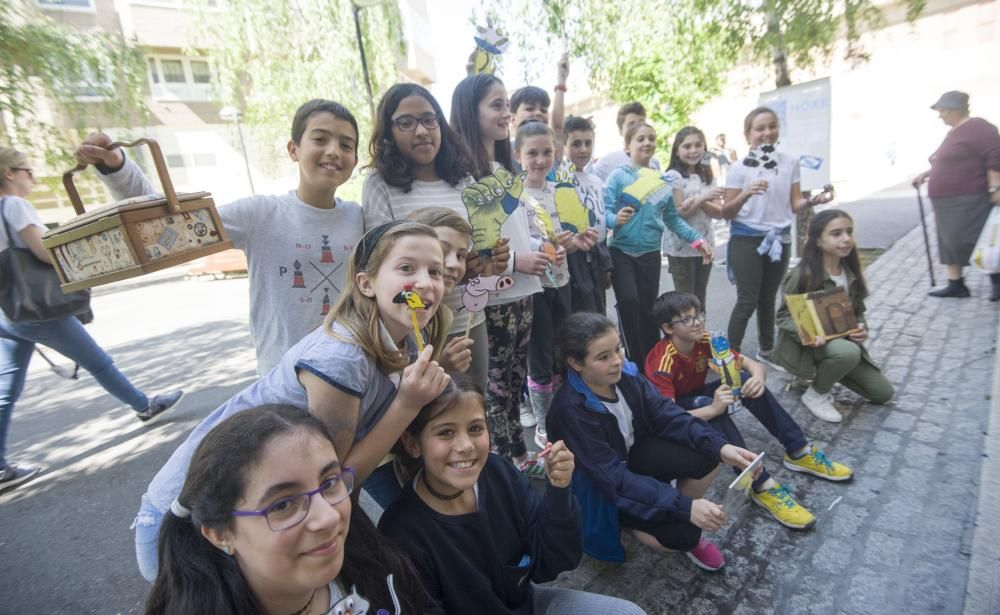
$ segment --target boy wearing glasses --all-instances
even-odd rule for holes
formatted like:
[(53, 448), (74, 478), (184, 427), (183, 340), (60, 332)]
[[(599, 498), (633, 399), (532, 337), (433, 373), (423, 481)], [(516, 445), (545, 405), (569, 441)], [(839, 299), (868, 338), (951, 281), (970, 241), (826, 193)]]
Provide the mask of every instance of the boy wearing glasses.
[[(654, 304), (653, 313), (664, 336), (646, 356), (645, 374), (664, 397), (672, 399), (691, 414), (707, 422), (723, 433), (730, 443), (745, 448), (744, 439), (729, 416), (730, 408), (737, 408), (732, 390), (720, 381), (706, 382), (712, 355), (700, 302), (693, 294), (671, 291), (661, 295)], [(741, 365), (744, 379), (741, 389), (740, 403), (784, 446), (783, 465), (788, 469), (836, 482), (851, 480), (854, 471), (844, 465), (833, 461), (807, 439), (801, 429), (765, 386), (765, 369), (760, 363), (734, 352)], [(787, 489), (771, 477), (765, 468), (752, 485), (751, 499), (770, 513), (781, 524), (793, 529), (806, 529), (815, 525), (815, 518), (810, 511), (796, 502)]]

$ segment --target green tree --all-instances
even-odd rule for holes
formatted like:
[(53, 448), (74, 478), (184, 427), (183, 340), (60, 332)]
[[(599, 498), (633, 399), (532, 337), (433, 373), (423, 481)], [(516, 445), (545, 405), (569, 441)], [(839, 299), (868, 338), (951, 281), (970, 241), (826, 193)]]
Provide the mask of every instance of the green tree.
[[(561, 46), (576, 60), (582, 60), (592, 89), (618, 103), (634, 100), (643, 101), (653, 120), (671, 132), (688, 123), (692, 113), (722, 90), (728, 69), (744, 57), (762, 65), (774, 65), (777, 86), (791, 84), (790, 65), (803, 70), (833, 56), (839, 39), (846, 39), (845, 56), (858, 63), (868, 58), (860, 39), (864, 32), (883, 25), (885, 17), (873, 0), (626, 0), (513, 0), (486, 0), (483, 10), (513, 42), (509, 54), (528, 66), (526, 79), (537, 78), (539, 48), (550, 58)], [(908, 19), (915, 19), (923, 9), (925, 0), (901, 0)]]
[[(846, 43), (845, 58), (854, 62), (864, 62), (869, 57), (861, 41), (862, 33), (882, 27), (885, 23), (884, 12), (871, 0), (764, 0), (760, 2), (728, 2), (724, 0), (705, 0), (706, 7), (718, 15), (718, 19), (734, 34), (742, 33), (754, 60), (762, 65), (773, 64), (777, 88), (792, 84), (789, 59), (796, 68), (805, 69), (831, 58), (836, 49), (837, 41), (842, 38)], [(917, 18), (925, 7), (925, 0), (900, 0), (909, 21)]]
[[(214, 10), (207, 0), (200, 0), (196, 37), (211, 59), (218, 84), (220, 102), (239, 107), (254, 139), (263, 145), (262, 151), (272, 152), (288, 140), (291, 120), (297, 107), (313, 98), (332, 99), (344, 104), (355, 114), (360, 126), (362, 149), (372, 126), (350, 0), (296, 0), (277, 2), (270, 0), (245, 0), (229, 3), (225, 11)], [(398, 4), (392, 0), (360, 10), (361, 29), (376, 105), (379, 94), (397, 80), (396, 60), (405, 49)], [(262, 167), (273, 169), (277, 158), (269, 153), (256, 162)]]
[(101, 118), (142, 118), (146, 112), (142, 99), (145, 70), (141, 54), (118, 34), (103, 32), (84, 32), (60, 25), (40, 12), (33, 2), (15, 1), (0, 3), (0, 113), (0, 140), (10, 142), (35, 154), (43, 153), (49, 164), (64, 164), (74, 143), (79, 142), (79, 131), (100, 126)]
[(563, 50), (569, 53), (575, 70), (585, 71), (593, 92), (617, 102), (640, 100), (645, 104), (652, 120), (662, 128), (661, 141), (685, 124), (692, 113), (721, 90), (727, 71), (742, 46), (742, 38), (724, 29), (693, 0), (654, 2), (636, 0), (548, 0), (544, 2), (487, 0), (483, 10), (512, 41), (511, 49), (506, 54), (526, 68), (525, 81), (534, 83), (541, 75), (538, 71), (550, 68), (550, 63), (537, 61), (543, 55), (550, 58), (552, 66)]

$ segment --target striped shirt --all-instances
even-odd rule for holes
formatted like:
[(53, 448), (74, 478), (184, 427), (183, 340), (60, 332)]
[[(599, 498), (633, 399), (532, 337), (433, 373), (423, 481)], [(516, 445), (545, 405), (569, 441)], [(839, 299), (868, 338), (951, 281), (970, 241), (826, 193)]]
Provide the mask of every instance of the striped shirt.
[[(443, 180), (429, 181), (413, 180), (411, 192), (405, 192), (400, 188), (388, 185), (377, 171), (372, 171), (364, 182), (362, 192), (362, 201), (365, 229), (369, 230), (382, 223), (394, 220), (405, 220), (415, 211), (430, 207), (445, 207), (454, 211), (468, 221), (468, 212), (461, 199), (462, 191), (474, 182), (470, 176), (453, 186)], [(454, 315), (454, 320), (449, 335), (465, 333), (470, 313), (463, 309), (462, 298), (463, 286), (457, 286), (444, 300), (444, 304), (449, 307)], [(472, 327), (485, 321), (484, 312), (472, 313)]]

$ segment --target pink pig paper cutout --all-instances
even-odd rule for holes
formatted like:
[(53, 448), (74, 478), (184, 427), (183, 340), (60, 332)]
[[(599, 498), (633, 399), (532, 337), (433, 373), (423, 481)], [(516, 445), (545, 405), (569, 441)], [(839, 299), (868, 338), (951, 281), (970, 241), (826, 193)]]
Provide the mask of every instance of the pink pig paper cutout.
[(479, 312), (484, 310), (487, 305), (489, 297), (488, 291), (496, 291), (503, 290), (512, 286), (515, 282), (514, 278), (505, 274), (499, 275), (487, 276), (478, 276), (469, 280), (464, 289), (462, 297), (463, 306), (470, 312)]

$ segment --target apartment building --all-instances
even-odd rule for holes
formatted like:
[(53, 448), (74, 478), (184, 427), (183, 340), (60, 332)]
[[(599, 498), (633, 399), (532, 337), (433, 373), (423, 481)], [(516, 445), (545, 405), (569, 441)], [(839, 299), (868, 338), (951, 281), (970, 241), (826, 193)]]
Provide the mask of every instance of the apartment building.
[[(270, 175), (253, 166), (254, 144), (247, 141), (248, 160), (243, 156), (238, 128), (233, 122), (220, 120), (220, 112), (225, 105), (213, 83), (212, 67), (207, 54), (188, 53), (184, 51), (207, 49), (192, 26), (194, 12), (181, 0), (37, 0), (38, 9), (58, 23), (86, 31), (96, 29), (118, 34), (137, 43), (145, 56), (146, 68), (145, 102), (151, 113), (143, 126), (105, 128), (116, 137), (151, 136), (159, 141), (176, 188), (181, 191), (209, 189), (220, 204), (250, 193), (250, 172), (256, 192), (268, 192), (295, 186), (294, 168), (291, 164)], [(400, 78), (427, 84), (434, 80), (434, 62), (428, 48), (418, 40), (427, 29), (428, 9), (426, 0), (387, 0), (399, 2), (408, 44), (397, 60)], [(72, 217), (74, 213), (63, 191), (57, 187), (41, 187), (32, 198), (46, 223), (55, 224)], [(101, 202), (108, 197), (100, 184), (83, 178), (80, 187), (84, 201)], [(225, 12), (225, 0), (218, 0), (217, 10)], [(88, 101), (88, 93), (81, 90), (79, 100)], [(374, 3), (354, 0), (360, 7)]]

